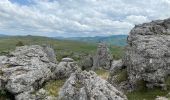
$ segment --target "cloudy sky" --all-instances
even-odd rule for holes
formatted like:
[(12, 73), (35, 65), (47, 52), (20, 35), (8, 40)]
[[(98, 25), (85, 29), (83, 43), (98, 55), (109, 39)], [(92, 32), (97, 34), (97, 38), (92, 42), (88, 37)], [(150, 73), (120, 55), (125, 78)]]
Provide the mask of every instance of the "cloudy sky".
[(119, 34), (128, 34), (131, 29), (135, 24), (139, 24), (144, 22), (148, 22), (152, 20), (158, 19), (162, 19), (170, 17), (170, 0), (0, 0), (0, 34), (15, 35), (26, 35), (30, 34), (30, 35), (53, 36), (62, 36), (66, 37), (85, 36), (105, 36)]

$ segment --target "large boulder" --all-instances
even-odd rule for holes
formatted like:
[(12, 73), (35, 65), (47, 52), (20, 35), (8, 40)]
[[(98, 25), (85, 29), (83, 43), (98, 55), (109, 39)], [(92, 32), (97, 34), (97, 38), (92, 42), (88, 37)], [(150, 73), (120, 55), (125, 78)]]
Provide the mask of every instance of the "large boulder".
[(55, 79), (59, 79), (68, 78), (71, 74), (72, 73), (73, 73), (78, 70), (81, 70), (78, 66), (76, 62), (71, 58), (63, 58), (62, 60), (58, 65), (54, 72), (55, 74)]
[[(45, 82), (47, 82), (53, 78), (54, 78), (54, 73), (53, 73), (57, 66), (56, 63), (53, 49), (52, 49), (48, 47), (48, 50), (44, 49), (45, 48), (38, 45), (33, 45), (31, 46), (27, 46), (17, 47), (16, 50), (10, 53), (9, 57), (3, 56), (0, 57), (0, 68), (1, 76), (0, 80), (1, 80), (0, 84), (2, 85), (1, 81), (2, 82), (3, 80), (3, 88), (16, 97), (16, 100), (28, 100), (28, 98), (27, 97), (41, 88)], [(27, 96), (25, 96), (23, 95), (27, 94)]]
[(70, 77), (65, 83), (64, 85), (61, 89), (59, 93), (59, 100), (127, 100), (127, 98), (123, 93), (119, 91), (114, 87), (106, 81), (100, 78), (95, 72), (91, 71), (87, 72), (87, 71), (80, 72), (82, 71), (77, 71), (79, 72), (72, 73)]
[(44, 50), (44, 51), (47, 55), (48, 58), (50, 62), (56, 63), (57, 62), (55, 53), (53, 49), (51, 49), (53, 48), (48, 45), (44, 45), (42, 46)]
[(87, 57), (83, 57), (85, 58), (80, 61), (80, 65), (82, 70), (90, 70), (93, 66), (93, 56), (89, 55)]
[(153, 21), (149, 23), (145, 23), (140, 25), (136, 25), (131, 31), (127, 39), (128, 45), (126, 48), (125, 57), (124, 55), (123, 62), (126, 67), (127, 65), (128, 78), (130, 83), (135, 87), (135, 85), (138, 81), (142, 80), (146, 82), (146, 86), (149, 88), (153, 88), (154, 86), (158, 86), (163, 88), (166, 89), (165, 79), (170, 73), (170, 19), (165, 19), (167, 20), (161, 20)]
[(109, 49), (105, 43), (99, 43), (98, 46), (96, 54), (93, 58), (93, 67), (92, 68), (93, 70), (101, 68), (106, 69), (110, 69), (112, 62), (113, 58), (109, 50)]
[(109, 70), (111, 67), (113, 58), (108, 47), (106, 43), (101, 42), (101, 43), (98, 44), (98, 47), (96, 53), (92, 55), (89, 55), (85, 57), (80, 61), (80, 65), (83, 71), (84, 70), (88, 70), (92, 69), (93, 70), (100, 69), (104, 69)]

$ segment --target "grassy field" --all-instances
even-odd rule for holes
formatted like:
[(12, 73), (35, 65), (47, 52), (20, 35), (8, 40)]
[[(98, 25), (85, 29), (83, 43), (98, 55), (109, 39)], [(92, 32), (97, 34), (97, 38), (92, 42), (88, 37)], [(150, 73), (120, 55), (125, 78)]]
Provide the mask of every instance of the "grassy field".
[[(13, 37), (6, 37), (0, 38), (0, 55), (2, 55), (8, 52), (9, 51), (14, 50), (16, 46), (16, 45), (20, 40), (24, 45), (28, 45), (39, 44), (37, 45), (47, 44), (51, 45), (54, 49), (56, 53), (57, 57), (57, 60), (61, 61), (61, 58), (66, 57), (71, 57), (76, 60), (78, 60), (87, 55), (95, 52), (97, 47), (97, 45), (93, 43), (89, 43), (73, 41), (69, 40), (58, 40), (45, 37), (35, 36), (17, 36)], [(123, 47), (113, 46), (110, 47), (110, 48), (114, 58), (117, 59), (121, 58), (123, 53)]]

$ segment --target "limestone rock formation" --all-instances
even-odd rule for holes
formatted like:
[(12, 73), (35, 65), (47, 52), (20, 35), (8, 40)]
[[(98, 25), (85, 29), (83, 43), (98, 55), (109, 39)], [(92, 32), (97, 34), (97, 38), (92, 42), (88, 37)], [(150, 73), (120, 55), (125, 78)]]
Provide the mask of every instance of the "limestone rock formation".
[(93, 70), (100, 69), (104, 69), (109, 70), (111, 67), (112, 62), (113, 58), (111, 54), (109, 49), (105, 43), (99, 43), (98, 46), (96, 53), (97, 54), (91, 55), (90, 55), (86, 57), (82, 60), (80, 65), (84, 71), (85, 69), (87, 70), (91, 69)]
[(55, 53), (53, 49), (49, 46), (47, 45), (43, 45), (44, 52), (46, 53), (48, 58), (50, 62), (56, 63), (57, 62)]
[(99, 43), (96, 54), (93, 59), (93, 69), (92, 67), (93, 70), (101, 67), (102, 68), (106, 69), (110, 69), (111, 65), (113, 59), (108, 47), (107, 46), (105, 43)]
[(127, 92), (132, 91), (130, 85), (128, 81), (127, 69), (126, 68), (123, 64), (122, 60), (117, 60), (112, 62), (112, 66), (110, 70), (110, 73), (108, 78), (108, 82), (110, 83), (118, 89), (124, 92)]
[(164, 19), (166, 20), (161, 20), (153, 21), (149, 23), (145, 23), (140, 25), (136, 25), (131, 31), (129, 36), (127, 40), (128, 43), (123, 61), (124, 65), (127, 66), (128, 78), (130, 83), (135, 87), (136, 82), (140, 80), (142, 80), (146, 82), (146, 86), (150, 88), (154, 88), (152, 87), (157, 86), (164, 88), (162, 89), (166, 89), (165, 79), (170, 73), (170, 19)]
[(55, 74), (55, 78), (57, 79), (68, 78), (71, 74), (72, 73), (73, 73), (78, 70), (80, 70), (80, 69), (75, 61), (71, 58), (63, 58), (62, 60), (58, 65), (54, 72)]
[[(30, 94), (42, 88), (43, 84), (48, 81), (52, 79), (54, 75), (53, 73), (57, 66), (55, 61), (55, 57), (53, 53), (54, 53), (53, 49), (49, 48), (43, 49), (45, 48), (37, 45), (33, 45), (31, 46), (27, 46), (17, 47), (15, 51), (11, 52), (9, 57), (3, 56), (0, 57), (0, 78), (1, 82), (0, 83), (2, 88), (6, 89), (9, 92), (16, 97), (16, 100), (28, 100), (27, 96), (28, 97), (33, 95)], [(31, 100), (36, 100), (34, 99), (33, 99)]]
[(82, 71), (78, 71), (80, 72), (72, 73), (69, 79), (67, 80), (62, 88), (59, 93), (59, 100), (127, 100), (127, 97), (106, 81), (97, 76), (93, 71), (88, 71), (90, 72), (85, 71), (81, 72)]
[(84, 70), (90, 70), (92, 68), (93, 64), (93, 57), (90, 55), (89, 55), (83, 59), (80, 63), (81, 69)]

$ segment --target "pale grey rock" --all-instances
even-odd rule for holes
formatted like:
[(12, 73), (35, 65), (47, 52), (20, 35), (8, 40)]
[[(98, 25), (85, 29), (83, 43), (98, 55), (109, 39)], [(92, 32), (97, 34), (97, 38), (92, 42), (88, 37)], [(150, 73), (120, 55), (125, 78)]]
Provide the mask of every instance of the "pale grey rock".
[(123, 65), (122, 59), (118, 60), (113, 60), (110, 70), (111, 71), (116, 71), (120, 69), (122, 69)]
[(127, 100), (127, 98), (123, 93), (119, 91), (114, 87), (106, 81), (100, 78), (95, 72), (91, 71), (87, 72), (88, 71), (82, 71), (84, 72), (79, 71), (79, 72), (72, 73), (70, 77), (65, 83), (64, 85), (61, 89), (59, 93), (59, 100)]
[(73, 62), (75, 61), (71, 58), (62, 58), (62, 62)]
[(4, 56), (0, 56), (0, 69), (4, 63), (5, 64), (8, 60), (8, 57)]
[(83, 70), (87, 70), (91, 69), (93, 70), (100, 69), (104, 69), (109, 70), (111, 67), (113, 58), (111, 53), (110, 52), (109, 48), (108, 47), (105, 43), (99, 43), (98, 46), (96, 53), (92, 55), (90, 55), (86, 57), (84, 57), (84, 59), (80, 61), (80, 65), (82, 69)]
[(93, 66), (93, 57), (90, 55), (81, 60), (80, 65), (82, 70), (90, 70)]
[(57, 63), (56, 56), (54, 51), (50, 46), (46, 45), (44, 45), (43, 48), (44, 52), (46, 53), (48, 58), (50, 62)]
[[(3, 73), (2, 77), (4, 78), (2, 80), (6, 83), (4, 88), (9, 92), (15, 96), (16, 96), (16, 100), (35, 100), (34, 96), (31, 93), (36, 91), (42, 88), (43, 84), (54, 78), (54, 70), (57, 67), (56, 62), (50, 60), (49, 57), (50, 55), (46, 53), (46, 51), (44, 51), (44, 48), (38, 45), (34, 45), (30, 46), (25, 46), (17, 47), (15, 51), (11, 52), (9, 57), (8, 58), (4, 57), (0, 57), (1, 58), (3, 58), (0, 62), (4, 62), (2, 64), (4, 67), (0, 69)], [(47, 52), (49, 53), (50, 50), (53, 50), (51, 49)]]
[(144, 80), (147, 84), (145, 85), (149, 88), (152, 88), (156, 86), (163, 87), (161, 88), (166, 89), (165, 79), (170, 73), (170, 26), (170, 19), (165, 19), (167, 20), (163, 20), (153, 21), (149, 23), (145, 23), (140, 25), (135, 26), (131, 31), (129, 36), (128, 37), (127, 42), (128, 40), (128, 45), (126, 48), (125, 57), (124, 55), (123, 62), (126, 67), (127, 65), (128, 77), (129, 81), (134, 87), (138, 80)]
[(110, 69), (113, 58), (109, 50), (109, 49), (105, 43), (99, 43), (98, 46), (96, 54), (93, 58), (93, 67), (92, 68), (93, 70), (101, 68), (106, 69)]
[(168, 98), (164, 97), (162, 97), (158, 96), (155, 100), (170, 100)]
[(58, 65), (54, 72), (55, 74), (55, 78), (57, 79), (68, 78), (71, 74), (72, 73), (73, 73), (78, 70), (81, 70), (75, 61), (71, 58), (63, 58), (62, 60)]
[(45, 91), (47, 90), (41, 89), (35, 93), (33, 92), (27, 92), (21, 93), (14, 98), (17, 100), (58, 100), (57, 97), (51, 96), (50, 97), (49, 92)]

